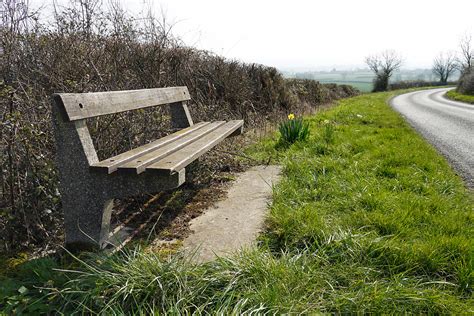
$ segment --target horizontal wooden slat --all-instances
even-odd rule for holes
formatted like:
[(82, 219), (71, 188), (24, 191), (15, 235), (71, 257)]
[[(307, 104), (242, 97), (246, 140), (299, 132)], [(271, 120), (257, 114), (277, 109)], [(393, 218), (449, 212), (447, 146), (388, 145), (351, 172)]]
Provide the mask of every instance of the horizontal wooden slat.
[(191, 99), (186, 85), (182, 87), (176, 87), (149, 89), (104, 92), (86, 93), (61, 93), (52, 95), (55, 99), (60, 98), (64, 106), (65, 111), (70, 121), (111, 114), (148, 107), (184, 101)]
[(117, 170), (118, 166), (133, 160), (150, 152), (177, 140), (196, 131), (205, 126), (209, 124), (209, 122), (200, 122), (192, 126), (178, 131), (174, 133), (134, 149), (110, 158), (91, 165), (92, 169), (97, 171), (104, 172), (109, 174)]
[(119, 166), (118, 168), (121, 170), (123, 169), (135, 172), (139, 174), (145, 171), (146, 167), (162, 159), (184, 147), (198, 140), (226, 123), (223, 121), (219, 122), (213, 122), (189, 134), (148, 153), (133, 160)]
[(185, 147), (177, 151), (163, 159), (153, 164), (149, 165), (146, 169), (148, 171), (153, 171), (171, 173), (182, 169), (215, 146), (220, 142), (242, 126), (244, 121), (240, 120), (233, 120), (235, 121), (230, 121)]

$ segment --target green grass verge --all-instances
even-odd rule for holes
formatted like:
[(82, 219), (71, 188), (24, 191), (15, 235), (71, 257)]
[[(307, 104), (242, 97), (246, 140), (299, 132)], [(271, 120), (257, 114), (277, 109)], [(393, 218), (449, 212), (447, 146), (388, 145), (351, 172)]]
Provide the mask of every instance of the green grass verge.
[(470, 95), (466, 95), (459, 93), (458, 92), (454, 90), (451, 90), (446, 93), (446, 96), (450, 99), (467, 103), (474, 104), (474, 96)]
[(284, 166), (283, 180), (274, 189), (274, 199), (268, 221), (268, 229), (261, 238), (261, 244), (258, 248), (205, 264), (193, 264), (185, 257), (177, 256), (165, 257), (137, 248), (108, 257), (100, 254), (86, 254), (69, 262), (52, 259), (42, 259), (18, 265), (0, 280), (0, 307), (7, 313), (15, 312), (34, 313), (48, 311), (119, 314), (176, 313), (251, 313), (364, 313), (387, 314), (413, 313), (434, 314), (474, 314), (473, 284), (474, 280), (473, 197), (442, 157), (407, 125), (385, 102), (395, 93), (366, 94), (341, 101), (338, 106), (309, 118), (311, 136), (307, 142), (295, 144), (286, 149), (275, 150), (276, 139), (269, 139), (252, 148), (249, 154), (262, 159), (273, 157)]

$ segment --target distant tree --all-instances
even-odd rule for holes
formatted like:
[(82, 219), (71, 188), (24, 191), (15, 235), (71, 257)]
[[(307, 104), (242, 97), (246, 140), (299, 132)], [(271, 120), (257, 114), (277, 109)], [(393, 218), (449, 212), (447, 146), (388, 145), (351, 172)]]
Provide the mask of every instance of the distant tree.
[(467, 70), (468, 72), (474, 65), (474, 47), (472, 41), (472, 36), (468, 34), (465, 34), (461, 39), (459, 46), (460, 48), (460, 55), (459, 59), (460, 71), (463, 72)]
[(455, 55), (451, 52), (441, 53), (435, 57), (433, 64), (432, 70), (435, 75), (439, 78), (440, 83), (446, 84), (450, 76), (456, 71), (458, 66)]
[(386, 91), (388, 87), (389, 80), (393, 73), (401, 67), (402, 63), (402, 59), (400, 55), (396, 52), (392, 50), (387, 50), (377, 54), (366, 57), (365, 62), (374, 73), (375, 75), (373, 91), (375, 92), (380, 91)]

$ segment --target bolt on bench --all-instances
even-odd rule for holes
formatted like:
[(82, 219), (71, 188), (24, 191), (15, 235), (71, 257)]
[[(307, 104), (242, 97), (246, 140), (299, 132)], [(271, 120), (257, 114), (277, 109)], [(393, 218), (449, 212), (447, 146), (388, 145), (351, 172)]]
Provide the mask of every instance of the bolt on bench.
[[(71, 249), (85, 249), (93, 247), (104, 247), (108, 240), (113, 199), (148, 192), (154, 192), (178, 187), (185, 182), (185, 167), (211, 149), (227, 137), (242, 134), (243, 120), (193, 123), (185, 101), (191, 100), (187, 87), (171, 87), (166, 88), (90, 93), (61, 93), (53, 95), (53, 115), (57, 152), (57, 166), (59, 170), (61, 193), (66, 235), (66, 246)], [(159, 105), (169, 105), (173, 127), (182, 129), (172, 134), (106, 160), (99, 161), (85, 120), (89, 118)]]

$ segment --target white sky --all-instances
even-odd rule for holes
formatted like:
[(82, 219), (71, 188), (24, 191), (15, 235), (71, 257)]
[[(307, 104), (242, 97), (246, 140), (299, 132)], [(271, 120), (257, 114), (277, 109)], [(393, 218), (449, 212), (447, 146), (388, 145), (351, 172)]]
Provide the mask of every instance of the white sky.
[[(404, 68), (430, 68), (433, 59), (440, 51), (457, 50), (460, 37), (466, 33), (472, 34), (474, 41), (474, 0), (323, 0), (295, 0), (291, 1), (249, 0), (230, 1), (204, 0), (121, 0), (124, 7), (131, 12), (139, 12), (145, 3), (150, 4), (158, 14), (163, 10), (166, 14), (168, 20), (175, 23), (174, 33), (183, 39), (186, 44), (212, 51), (230, 58), (234, 58), (248, 62), (255, 62), (277, 67), (281, 69), (302, 68), (320, 68), (363, 66), (364, 56), (386, 49), (394, 49), (401, 53), (405, 61)], [(29, 0), (35, 5), (40, 3), (47, 4), (52, 0)]]

